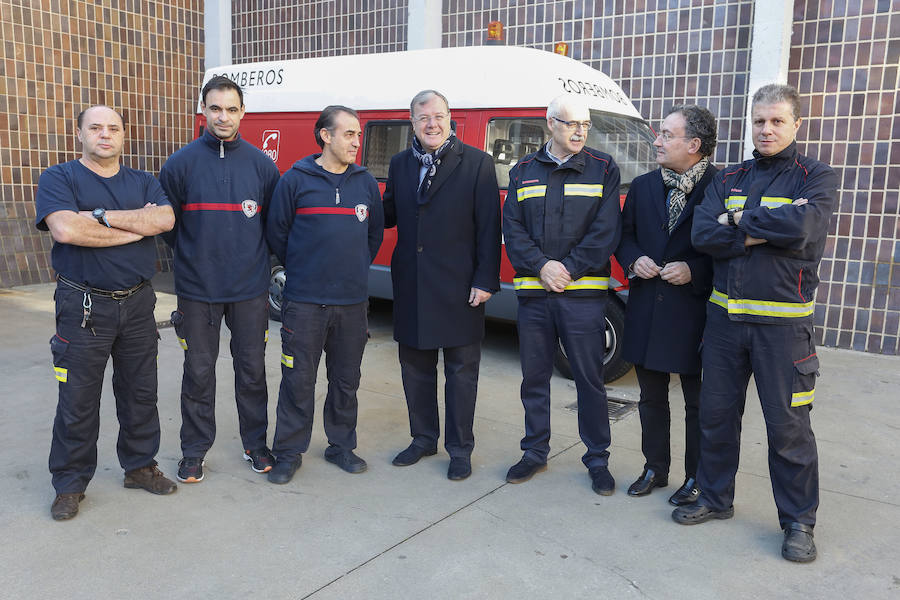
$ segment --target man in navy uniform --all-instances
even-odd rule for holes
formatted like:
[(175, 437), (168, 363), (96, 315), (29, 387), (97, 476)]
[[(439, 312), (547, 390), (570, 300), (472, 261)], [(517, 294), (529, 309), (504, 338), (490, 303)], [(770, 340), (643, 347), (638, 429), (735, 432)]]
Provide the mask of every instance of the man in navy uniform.
[(282, 373), (273, 450), (277, 460), (267, 479), (272, 483), (289, 483), (309, 446), (313, 422), (316, 378), (321, 354), (325, 351), (328, 388), (323, 411), (324, 426), (329, 445), (324, 458), (351, 474), (366, 471), (367, 463), (353, 452), (357, 445), (356, 429), (358, 409), (357, 392), (361, 376), (360, 367), (367, 338), (367, 272), (381, 245), (384, 230), (382, 203), (376, 180), (366, 169), (355, 164), (362, 133), (356, 111), (343, 106), (327, 106), (315, 123), (315, 138), (322, 151), (298, 161), (284, 175), (275, 190), (267, 220), (267, 236), (272, 250), (287, 270), (282, 309)]
[(112, 382), (120, 428), (117, 445), (118, 460), (125, 473), (124, 485), (128, 488), (141, 488), (156, 494), (171, 494), (177, 487), (158, 470), (155, 458), (161, 440), (157, 404), (157, 353), (158, 335), (154, 318), (155, 294), (149, 282), (155, 272), (156, 246), (153, 236), (173, 228), (174, 214), (161, 188), (151, 174), (119, 164), (124, 142), (124, 121), (120, 114), (106, 106), (92, 106), (77, 116), (77, 136), (82, 145), (82, 158), (48, 168), (40, 177), (36, 198), (36, 228), (50, 231), (54, 241), (50, 257), (59, 282), (56, 291), (56, 333), (50, 340), (55, 375), (60, 385), (49, 463), (56, 495), (50, 512), (55, 521), (74, 518), (96, 468), (99, 427), (99, 405), (106, 364), (112, 355), (113, 369)]
[(677, 506), (695, 501), (699, 493), (696, 484), (696, 472), (699, 455), (700, 344), (705, 320), (705, 306), (711, 287), (712, 259), (693, 248), (690, 237), (694, 210), (717, 169), (708, 162), (716, 143), (716, 120), (708, 110), (695, 105), (678, 105), (669, 110), (654, 143), (659, 169), (633, 179), (623, 209), (623, 234), (615, 257), (628, 269), (630, 279), (622, 357), (634, 364), (641, 391), (639, 409), (642, 431), (642, 450), (645, 458), (644, 471), (627, 491), (630, 496), (646, 496), (656, 487), (667, 487), (670, 463), (670, 415), (668, 395), (670, 373), (678, 373), (685, 404), (685, 482), (668, 500)]
[(445, 447), (450, 457), (448, 479), (463, 480), (471, 474), (471, 456), (474, 446), (473, 425), (481, 347), (484, 330), (484, 304), (499, 288), (500, 240), (500, 212), (499, 193), (492, 157), (458, 140), (452, 130), (448, 99), (435, 90), (424, 90), (411, 99), (410, 114), (414, 134), (413, 147), (392, 157), (384, 197), (385, 227), (397, 226), (397, 242), (391, 262), (394, 302), (394, 338), (399, 344), (399, 357), (410, 422), (411, 444), (393, 459), (394, 466), (409, 466), (436, 452), (440, 432), (437, 399), (437, 350), (443, 349), (445, 388)]
[(796, 135), (801, 123), (799, 97), (794, 87), (769, 83), (753, 95), (751, 111), (754, 158), (718, 172), (695, 212), (692, 235), (694, 247), (714, 257), (713, 288), (708, 304), (702, 354), (704, 375), (700, 410), (701, 455), (697, 479), (701, 492), (697, 503), (673, 510), (673, 520), (687, 525), (731, 517), (739, 455), (741, 423), (749, 378), (754, 375), (767, 429), (769, 452), (769, 469), (780, 525), (784, 533), (782, 556), (790, 561), (809, 562), (816, 558), (813, 531), (818, 503), (818, 458), (809, 416), (819, 364), (813, 340), (814, 295), (818, 284), (817, 270), (825, 247), (828, 225), (837, 195), (837, 178), (831, 167), (797, 152)]
[(216, 364), (223, 316), (231, 332), (230, 347), (234, 369), (235, 393), (243, 455), (254, 471), (262, 473), (271, 470), (274, 460), (266, 443), (268, 419), (264, 360), (268, 326), (268, 286), (270, 270), (269, 252), (264, 235), (264, 212), (280, 175), (271, 158), (241, 138), (238, 129), (245, 111), (242, 89), (230, 79), (217, 75), (203, 87), (201, 107), (207, 124), (203, 135), (172, 155), (160, 171), (160, 181), (176, 212), (176, 226), (167, 240), (173, 245), (175, 284), (179, 304), (171, 319), (185, 354), (181, 395), (182, 420), (181, 443), (183, 457), (179, 464), (178, 480), (189, 484), (204, 480), (204, 458), (215, 439)]
[(610, 155), (585, 146), (592, 123), (589, 109), (581, 98), (563, 94), (552, 101), (547, 110), (547, 123), (552, 139), (536, 152), (522, 158), (510, 172), (510, 185), (503, 212), (503, 228), (507, 254), (516, 272), (514, 282), (519, 303), (517, 320), (522, 371), (521, 397), (525, 412), (525, 435), (521, 442), (523, 458), (509, 469), (506, 479), (511, 483), (522, 483), (545, 468), (550, 449), (550, 383), (554, 356), (561, 340), (571, 364), (577, 391), (579, 433), (587, 449), (581, 460), (588, 469), (594, 492), (611, 496), (616, 483), (608, 468), (610, 433), (606, 393), (602, 373), (602, 358), (605, 352), (605, 311), (610, 271), (610, 258), (618, 243), (621, 231), (619, 200), (620, 171)]

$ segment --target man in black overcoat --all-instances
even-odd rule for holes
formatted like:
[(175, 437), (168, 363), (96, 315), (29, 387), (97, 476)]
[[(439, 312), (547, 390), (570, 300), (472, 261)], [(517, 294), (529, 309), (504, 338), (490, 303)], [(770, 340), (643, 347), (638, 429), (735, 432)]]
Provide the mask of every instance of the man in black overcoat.
[(646, 460), (643, 472), (627, 491), (630, 496), (645, 496), (654, 488), (667, 486), (670, 466), (670, 414), (668, 396), (670, 373), (678, 373), (685, 402), (685, 482), (668, 500), (677, 506), (694, 502), (699, 495), (695, 480), (699, 455), (700, 434), (698, 417), (701, 379), (700, 343), (705, 322), (706, 301), (711, 291), (712, 262), (710, 257), (695, 250), (691, 243), (692, 214), (717, 169), (708, 162), (716, 143), (716, 121), (707, 109), (692, 105), (679, 105), (668, 111), (654, 144), (660, 168), (634, 179), (623, 207), (623, 235), (615, 256), (630, 276), (630, 289), (626, 312), (623, 358), (634, 363), (641, 391), (639, 409), (642, 428), (642, 450)]
[(445, 448), (451, 458), (447, 476), (450, 480), (466, 479), (471, 473), (470, 457), (474, 447), (473, 425), (481, 344), (484, 333), (484, 303), (499, 290), (500, 241), (500, 199), (493, 162), (489, 155), (458, 140), (452, 130), (448, 100), (436, 90), (424, 90), (414, 97), (409, 108), (414, 135), (413, 147), (392, 157), (384, 196), (385, 228), (397, 226), (397, 241), (391, 263), (394, 303), (394, 338), (399, 344), (399, 359), (409, 414), (412, 443), (392, 460), (395, 466), (407, 466), (436, 453), (440, 432), (437, 399), (437, 350), (443, 348), (445, 382)]

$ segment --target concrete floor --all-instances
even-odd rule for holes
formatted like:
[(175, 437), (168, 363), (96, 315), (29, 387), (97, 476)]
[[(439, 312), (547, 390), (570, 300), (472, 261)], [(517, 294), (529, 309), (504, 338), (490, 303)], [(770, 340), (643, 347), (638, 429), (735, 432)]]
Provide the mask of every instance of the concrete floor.
[[(115, 453), (117, 427), (108, 374), (102, 402), (98, 470), (75, 520), (55, 523), (48, 514), (53, 495), (46, 463), (57, 391), (47, 342), (54, 331), (51, 284), (0, 290), (0, 436), (4, 446), (0, 471), (0, 598), (215, 598), (318, 599), (493, 598), (900, 598), (900, 469), (898, 459), (900, 358), (821, 348), (822, 369), (812, 417), (819, 444), (821, 501), (816, 538), (820, 556), (812, 565), (790, 564), (780, 557), (781, 538), (767, 470), (765, 433), (753, 385), (745, 414), (735, 518), (688, 528), (672, 523), (666, 500), (673, 487), (636, 500), (624, 492), (641, 470), (640, 424), (636, 413), (612, 425), (611, 464), (618, 488), (612, 498), (594, 495), (583, 465), (575, 413), (565, 409), (576, 397), (570, 381), (553, 377), (553, 452), (548, 471), (519, 486), (504, 483), (505, 470), (519, 459), (524, 414), (517, 395), (520, 378), (514, 327), (490, 325), (482, 363), (472, 478), (462, 482), (447, 481), (444, 451), (409, 468), (392, 467), (389, 460), (409, 442), (407, 417), (388, 312), (382, 306), (373, 312), (360, 392), (359, 452), (370, 464), (366, 473), (351, 476), (324, 461), (320, 384), (313, 443), (292, 483), (275, 487), (246, 467), (238, 435), (226, 328), (218, 368), (218, 440), (207, 456), (206, 479), (165, 498), (123, 488)], [(181, 350), (171, 328), (162, 330), (159, 351), (159, 407), (162, 425), (161, 469), (173, 478), (179, 458)], [(271, 439), (280, 374), (278, 324), (273, 322), (267, 354)], [(611, 396), (638, 399), (633, 372), (609, 387)], [(673, 415), (673, 457), (682, 453), (683, 415), (676, 400)], [(174, 309), (174, 296), (160, 293), (157, 311), (160, 322)], [(675, 485), (684, 475), (677, 457), (670, 477)]]

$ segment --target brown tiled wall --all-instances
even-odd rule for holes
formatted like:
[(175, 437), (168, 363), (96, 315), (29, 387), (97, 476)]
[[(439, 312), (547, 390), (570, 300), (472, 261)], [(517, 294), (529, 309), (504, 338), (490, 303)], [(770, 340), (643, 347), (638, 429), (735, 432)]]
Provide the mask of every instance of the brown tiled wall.
[(287, 0), (232, 0), (233, 63), (301, 58), (376, 53), (406, 50), (407, 2), (400, 0), (317, 0), (298, 2)]
[(809, 141), (801, 145), (804, 151), (832, 165), (842, 180), (825, 256), (820, 269), (821, 282), (816, 302), (816, 320), (823, 344), (897, 355), (900, 326), (900, 215), (897, 202), (900, 191), (900, 96), (897, 91), (900, 56), (900, 3), (888, 0), (843, 1), (827, 2), (796, 0), (795, 6), (789, 81), (802, 94), (808, 117), (800, 135)]
[[(119, 2), (63, 0), (0, 0), (0, 27), (3, 41), (0, 50), (0, 255), (0, 287), (49, 281), (53, 275), (49, 264), (50, 236), (34, 229), (34, 194), (41, 172), (48, 166), (78, 157), (73, 119), (84, 106), (104, 102), (122, 111), (127, 119), (124, 164), (156, 173), (168, 155), (191, 139), (191, 119), (203, 70), (204, 42), (202, 0), (123, 0)], [(161, 248), (160, 267), (171, 268), (170, 254)]]

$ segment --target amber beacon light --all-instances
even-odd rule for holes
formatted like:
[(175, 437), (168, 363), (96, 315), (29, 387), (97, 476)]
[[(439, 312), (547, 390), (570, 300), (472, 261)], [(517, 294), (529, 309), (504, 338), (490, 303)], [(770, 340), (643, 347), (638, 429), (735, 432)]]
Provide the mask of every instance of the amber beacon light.
[(568, 44), (564, 42), (557, 42), (554, 47), (554, 52), (564, 56), (568, 56)]
[(487, 33), (487, 37), (486, 44), (491, 45), (502, 44), (503, 40), (503, 25), (501, 21), (492, 21), (488, 24)]

